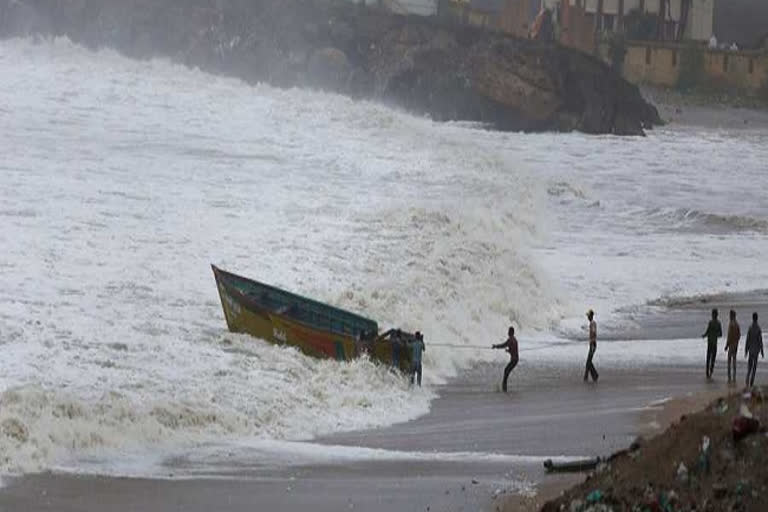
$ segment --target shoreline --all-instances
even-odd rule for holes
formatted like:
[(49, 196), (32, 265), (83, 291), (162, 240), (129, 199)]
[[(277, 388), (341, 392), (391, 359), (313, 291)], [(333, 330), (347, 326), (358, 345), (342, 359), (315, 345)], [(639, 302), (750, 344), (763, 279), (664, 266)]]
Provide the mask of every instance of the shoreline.
[[(590, 503), (619, 512), (646, 508), (653, 509), (730, 510), (763, 511), (768, 504), (765, 492), (768, 473), (762, 456), (768, 446), (768, 437), (764, 434), (768, 416), (764, 398), (766, 389), (758, 385), (747, 391), (736, 386), (729, 392), (709, 401), (703, 396), (670, 402), (666, 416), (676, 419), (658, 435), (641, 441), (634, 446), (616, 454), (594, 471), (583, 481), (545, 503), (541, 512), (578, 508)], [(698, 406), (694, 411), (678, 416), (672, 412), (688, 411), (695, 402)], [(748, 429), (745, 422), (753, 422)]]
[[(5, 479), (6, 487), (0, 489), (0, 504), (12, 510), (71, 512), (129, 511), (164, 512), (168, 510), (250, 512), (254, 506), (286, 512), (315, 508), (315, 512), (362, 509), (367, 512), (445, 510), (534, 510), (580, 486), (586, 475), (547, 475), (542, 465), (544, 458), (597, 456), (606, 457), (626, 449), (639, 435), (651, 436), (708, 401), (739, 388), (726, 387), (724, 359), (720, 357), (714, 381), (705, 381), (703, 373), (704, 345), (686, 344), (690, 352), (676, 361), (644, 357), (637, 361), (608, 355), (625, 349), (619, 346), (598, 353), (599, 384), (582, 383), (584, 347), (575, 343), (555, 358), (522, 359), (512, 376), (509, 393), (498, 392), (498, 382), (506, 360), (477, 364), (441, 388), (428, 414), (412, 421), (378, 429), (341, 433), (298, 444), (288, 451), (244, 447), (215, 451), (212, 461), (202, 448), (161, 464), (171, 478), (123, 478), (50, 472)], [(747, 305), (763, 312), (762, 297), (716, 297), (667, 306), (662, 316), (642, 320), (648, 334), (662, 334), (672, 325), (678, 332), (699, 333), (699, 325), (714, 303)]]
[[(674, 424), (680, 421), (682, 417), (702, 411), (713, 402), (721, 398), (728, 397), (735, 393), (737, 388), (733, 388), (724, 394), (722, 389), (705, 391), (673, 397), (658, 405), (650, 404), (645, 410), (638, 412), (638, 437), (649, 440), (663, 434)], [(500, 512), (538, 512), (545, 504), (558, 498), (583, 483), (587, 479), (589, 472), (583, 473), (559, 474), (552, 475), (541, 485), (537, 489), (536, 495), (531, 497), (517, 495), (506, 498), (501, 506), (496, 508)]]
[(764, 101), (757, 98), (747, 98), (697, 94), (686, 94), (673, 90), (643, 85), (639, 85), (642, 96), (658, 109), (660, 117), (668, 126), (679, 127), (692, 127), (713, 128), (735, 130), (765, 130), (768, 126), (768, 100)]
[[(583, 384), (578, 374), (581, 369), (532, 362), (519, 368), (510, 393), (493, 392), (503, 364), (481, 364), (462, 379), (444, 386), (429, 415), (413, 421), (381, 429), (340, 434), (316, 440), (298, 452), (281, 457), (255, 450), (220, 455), (219, 477), (203, 476), (192, 478), (146, 479), (47, 473), (10, 479), (0, 493), (0, 501), (12, 510), (81, 512), (142, 510), (148, 512), (175, 510), (199, 512), (215, 509), (232, 512), (251, 511), (256, 503), (263, 509), (304, 510), (310, 505), (318, 512), (357, 509), (369, 511), (404, 510), (500, 510), (514, 502), (519, 510), (533, 510), (550, 497), (578, 483), (585, 475), (547, 475), (542, 467), (543, 458), (563, 456), (609, 455), (625, 447), (640, 431), (639, 411), (668, 396), (706, 390), (697, 367), (601, 368), (600, 385)], [(372, 449), (375, 457), (353, 455), (361, 448)], [(201, 455), (192, 453), (187, 461), (179, 459), (174, 462), (182, 467)], [(451, 453), (471, 453), (471, 458), (441, 456)]]

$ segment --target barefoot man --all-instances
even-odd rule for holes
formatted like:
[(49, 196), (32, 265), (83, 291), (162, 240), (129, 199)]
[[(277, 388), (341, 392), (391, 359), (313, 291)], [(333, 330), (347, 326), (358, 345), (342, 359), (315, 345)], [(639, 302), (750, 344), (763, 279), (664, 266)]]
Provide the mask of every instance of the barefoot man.
[(590, 375), (595, 383), (597, 381), (599, 376), (593, 364), (593, 357), (596, 350), (597, 330), (596, 323), (594, 320), (594, 313), (591, 309), (587, 312), (587, 316), (589, 323), (589, 351), (583, 380), (587, 382)]
[(728, 354), (727, 358), (728, 366), (728, 382), (735, 382), (736, 378), (736, 363), (738, 347), (741, 334), (740, 331), (740, 327), (736, 319), (736, 313), (734, 310), (730, 310), (730, 318), (725, 350)]
[(750, 387), (754, 386), (755, 375), (757, 366), (758, 356), (764, 357), (762, 334), (761, 329), (758, 323), (758, 315), (756, 312), (752, 314), (753, 321), (748, 331), (745, 349), (745, 357), (748, 356), (748, 366), (746, 382), (746, 386)]
[(516, 366), (519, 360), (518, 347), (518, 343), (514, 335), (514, 328), (510, 326), (508, 330), (508, 338), (504, 343), (492, 345), (492, 348), (497, 349), (501, 349), (506, 348), (510, 355), (510, 361), (504, 371), (502, 386), (502, 391), (507, 392), (507, 381), (510, 373)]
[(705, 332), (701, 337), (707, 339), (706, 378), (711, 380), (715, 363), (717, 348), (717, 342), (718, 338), (722, 337), (722, 328), (718, 318), (718, 310), (713, 308), (711, 315), (711, 319)]

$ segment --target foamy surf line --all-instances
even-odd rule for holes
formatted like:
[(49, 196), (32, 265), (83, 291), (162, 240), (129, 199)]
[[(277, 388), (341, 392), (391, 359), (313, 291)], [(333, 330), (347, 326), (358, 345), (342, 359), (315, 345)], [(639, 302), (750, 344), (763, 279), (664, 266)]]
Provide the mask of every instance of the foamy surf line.
[(343, 466), (353, 463), (400, 463), (417, 462), (421, 463), (469, 465), (473, 464), (513, 466), (518, 465), (540, 465), (546, 460), (563, 463), (579, 460), (586, 456), (567, 456), (504, 454), (492, 452), (435, 452), (392, 450), (356, 446), (330, 445), (317, 443), (273, 440), (255, 440), (232, 444), (204, 445), (187, 454), (170, 454), (147, 453), (143, 456), (113, 457), (80, 459), (52, 468), (55, 472), (67, 474), (163, 479), (199, 479), (203, 478), (247, 480), (261, 477), (259, 470), (268, 468), (272, 475), (275, 470), (314, 466)]

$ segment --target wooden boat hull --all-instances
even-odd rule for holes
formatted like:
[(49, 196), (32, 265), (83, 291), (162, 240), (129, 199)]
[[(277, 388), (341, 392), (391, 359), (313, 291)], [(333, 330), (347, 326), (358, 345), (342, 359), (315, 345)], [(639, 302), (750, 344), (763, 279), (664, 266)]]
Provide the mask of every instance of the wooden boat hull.
[[(378, 339), (369, 343), (358, 342), (355, 327), (363, 327), (374, 330), (373, 335), (377, 335), (378, 327), (375, 322), (342, 310), (328, 306), (222, 270), (212, 266), (227, 325), (230, 331), (248, 334), (275, 344), (293, 346), (310, 356), (344, 361), (354, 359), (365, 353), (372, 359), (408, 372), (411, 365), (411, 354), (406, 345)], [(268, 307), (254, 294), (254, 290), (278, 294), (291, 300), (304, 301), (322, 311), (331, 311), (330, 316), (336, 315), (351, 325), (333, 331), (320, 328), (293, 318), (291, 314)]]

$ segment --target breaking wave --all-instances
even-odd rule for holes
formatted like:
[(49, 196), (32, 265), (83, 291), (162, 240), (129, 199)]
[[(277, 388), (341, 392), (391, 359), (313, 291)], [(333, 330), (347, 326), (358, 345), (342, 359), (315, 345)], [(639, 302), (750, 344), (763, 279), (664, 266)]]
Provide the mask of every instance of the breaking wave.
[(255, 341), (247, 336), (229, 335), (221, 340), (222, 352), (228, 355), (228, 364), (209, 369), (207, 393), (193, 392), (187, 387), (177, 386), (160, 398), (150, 389), (120, 389), (97, 394), (94, 390), (53, 390), (36, 384), (7, 388), (0, 396), (0, 470), (6, 473), (39, 471), (72, 458), (137, 450), (152, 446), (165, 453), (200, 443), (248, 437), (289, 440), (300, 440), (339, 431), (368, 428), (404, 421), (426, 412), (434, 395), (428, 390), (412, 390), (399, 375), (366, 359), (343, 364), (309, 358), (293, 349), (277, 347)]
[(753, 232), (764, 234), (768, 233), (768, 220), (744, 215), (725, 215), (706, 212), (694, 209), (682, 208), (668, 209), (659, 208), (650, 210), (646, 214), (651, 221), (665, 226), (669, 229), (714, 234), (725, 234), (743, 232)]
[[(16, 70), (0, 77), (10, 108), (0, 123), (0, 148), (14, 169), (0, 191), (6, 240), (0, 299), (0, 331), (6, 333), (0, 365), (0, 446), (3, 471), (32, 471), (49, 468), (59, 460), (150, 445), (162, 450), (223, 438), (305, 439), (333, 432), (374, 427), (410, 420), (427, 412), (434, 392), (410, 389), (404, 377), (365, 360), (344, 363), (317, 360), (251, 338), (228, 335), (209, 266), (212, 261), (226, 269), (367, 314), (385, 327), (420, 328), (431, 342), (483, 345), (500, 340), (511, 321), (529, 330), (544, 329), (560, 315), (561, 302), (527, 248), (547, 223), (539, 205), (545, 193), (488, 132), (454, 124), (439, 125), (376, 105), (324, 93), (256, 87), (160, 61), (134, 62), (109, 51), (90, 52), (61, 39), (37, 44), (16, 39), (0, 43), (2, 65)], [(426, 383), (439, 383), (484, 353), (428, 349)], [(53, 191), (40, 202), (40, 189)]]

